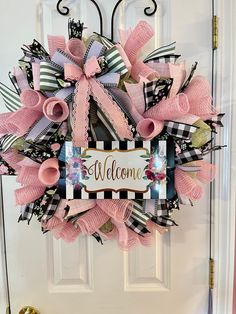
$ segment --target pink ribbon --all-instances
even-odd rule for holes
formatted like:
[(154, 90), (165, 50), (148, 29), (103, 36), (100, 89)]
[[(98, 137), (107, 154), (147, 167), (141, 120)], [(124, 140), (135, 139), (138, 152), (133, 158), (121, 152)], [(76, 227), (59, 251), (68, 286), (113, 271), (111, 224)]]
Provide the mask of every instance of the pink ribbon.
[[(190, 172), (182, 170), (183, 169), (177, 168), (175, 171), (175, 186), (176, 190), (180, 196), (188, 197), (189, 199), (196, 200), (201, 198), (204, 192), (202, 186), (200, 186), (200, 182), (204, 184), (208, 184), (209, 182), (213, 181), (216, 175), (216, 168), (214, 164), (211, 164), (203, 160), (197, 160), (199, 161), (192, 162), (190, 168), (192, 167), (193, 169), (197, 167), (196, 175), (194, 177)], [(186, 170), (188, 170), (188, 166), (186, 164)]]
[(151, 80), (160, 77), (159, 73), (155, 70), (151, 68), (143, 62), (138, 60), (138, 56), (141, 50), (148, 42), (154, 35), (155, 33), (152, 27), (148, 23), (144, 21), (140, 21), (129, 35), (124, 45), (124, 50), (126, 54), (128, 59), (132, 66), (131, 71), (131, 75), (138, 83), (141, 77), (143, 77)]
[(116, 103), (112, 99), (112, 98), (108, 93), (103, 86), (94, 76), (101, 71), (98, 63), (96, 57), (92, 57), (85, 63), (83, 71), (79, 66), (72, 64), (65, 64), (65, 79), (70, 80), (76, 80), (76, 91), (74, 101), (73, 123), (72, 127), (73, 131), (73, 142), (74, 146), (86, 146), (88, 139), (88, 122), (89, 100), (90, 94), (95, 99), (98, 105), (106, 115), (116, 131), (122, 139), (132, 139), (132, 134), (123, 113)]
[(51, 158), (46, 160), (41, 164), (41, 165), (38, 172), (38, 178), (42, 185), (48, 186), (52, 186), (57, 183), (60, 177), (60, 174), (58, 160), (57, 158)]

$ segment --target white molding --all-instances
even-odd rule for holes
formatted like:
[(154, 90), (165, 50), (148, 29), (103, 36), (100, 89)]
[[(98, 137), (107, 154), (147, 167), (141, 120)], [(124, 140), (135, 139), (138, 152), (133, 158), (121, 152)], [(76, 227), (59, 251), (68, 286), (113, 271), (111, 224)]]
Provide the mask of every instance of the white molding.
[(140, 262), (141, 264), (140, 255), (145, 256), (145, 248), (139, 247), (133, 249), (127, 252), (124, 252), (124, 291), (129, 292), (145, 292), (149, 291), (154, 292), (170, 292), (171, 254), (171, 236), (170, 232), (163, 235), (161, 235), (156, 231), (155, 239), (155, 243), (150, 249), (153, 251), (151, 256), (155, 257), (155, 262), (156, 267), (152, 269), (152, 266), (148, 267), (145, 263), (145, 267), (149, 268), (149, 274), (147, 277), (140, 268)]
[[(48, 289), (50, 293), (74, 293), (93, 292), (94, 287), (93, 264), (93, 248), (92, 241), (91, 237), (87, 236), (80, 236), (78, 240), (73, 244), (73, 249), (75, 249), (81, 252), (79, 255), (76, 266), (77, 272), (77, 277), (72, 279), (71, 281), (71, 277), (67, 279), (67, 275), (64, 276), (64, 267), (62, 264), (63, 247), (63, 243), (61, 239), (58, 240), (54, 238), (52, 234), (47, 235), (47, 258), (48, 280)], [(67, 246), (70, 244), (66, 243), (65, 245)]]
[[(0, 208), (0, 301), (0, 312), (5, 314), (6, 310), (6, 309), (9, 304), (8, 305), (7, 287), (6, 272), (5, 253), (4, 233), (3, 224), (3, 209), (4, 208)], [(2, 207), (2, 204), (3, 196), (1, 192), (2, 178), (0, 178), (0, 206)]]
[(213, 208), (214, 222), (214, 241), (213, 245), (215, 262), (215, 287), (213, 296), (214, 314), (227, 314), (232, 313), (233, 289), (234, 267), (235, 226), (235, 197), (236, 167), (232, 164), (236, 157), (234, 136), (236, 136), (236, 114), (235, 110), (236, 102), (236, 89), (235, 87), (236, 79), (235, 75), (236, 69), (234, 62), (236, 55), (236, 43), (234, 35), (234, 30), (236, 26), (235, 20), (236, 12), (235, 0), (216, 0), (215, 14), (219, 17), (219, 48), (216, 53), (216, 61), (215, 65), (216, 73), (216, 79), (214, 88), (215, 94), (215, 102), (222, 112), (226, 113), (224, 121), (225, 128), (219, 132), (220, 134), (218, 142), (222, 144), (226, 144), (228, 147), (220, 152), (220, 154), (216, 154), (216, 162), (219, 166), (219, 174), (214, 184), (214, 204)]

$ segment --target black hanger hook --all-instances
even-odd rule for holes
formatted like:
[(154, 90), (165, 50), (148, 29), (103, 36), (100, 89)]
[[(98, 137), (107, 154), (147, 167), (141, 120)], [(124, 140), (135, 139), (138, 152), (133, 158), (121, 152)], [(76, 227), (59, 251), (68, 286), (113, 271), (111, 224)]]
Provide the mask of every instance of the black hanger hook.
[(62, 8), (66, 11), (62, 11), (60, 7), (60, 5), (62, 1), (63, 0), (59, 0), (57, 4), (57, 10), (60, 14), (64, 16), (68, 15), (70, 11), (69, 8), (64, 6)]

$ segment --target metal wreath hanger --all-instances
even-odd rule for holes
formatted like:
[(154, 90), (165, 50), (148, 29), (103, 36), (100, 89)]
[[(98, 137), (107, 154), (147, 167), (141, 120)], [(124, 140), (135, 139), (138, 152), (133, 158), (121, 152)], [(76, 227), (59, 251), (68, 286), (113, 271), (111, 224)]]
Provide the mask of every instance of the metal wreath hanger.
[[(144, 8), (144, 14), (147, 16), (152, 16), (157, 12), (158, 6), (156, 0), (150, 0), (152, 3), (153, 7), (147, 6), (149, 7)], [(114, 23), (116, 12), (119, 6), (123, 1), (124, 0), (119, 0), (115, 5), (112, 13), (111, 20), (111, 37), (112, 41), (114, 37)], [(69, 8), (65, 6), (61, 6), (61, 4), (63, 0), (59, 0), (57, 3), (56, 7), (58, 12), (62, 15), (65, 16), (69, 15), (70, 11), (70, 9)], [(95, 0), (90, 0), (95, 6), (98, 12), (99, 17), (100, 21), (100, 34), (103, 35), (103, 18), (101, 10), (99, 6)]]

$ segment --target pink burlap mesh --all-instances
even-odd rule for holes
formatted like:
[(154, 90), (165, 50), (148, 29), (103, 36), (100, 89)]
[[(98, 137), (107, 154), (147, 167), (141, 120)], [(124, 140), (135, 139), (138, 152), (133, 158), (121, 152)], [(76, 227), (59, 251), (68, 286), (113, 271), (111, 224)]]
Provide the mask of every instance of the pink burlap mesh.
[(42, 112), (43, 108), (44, 101), (46, 100), (46, 97), (44, 96), (39, 92), (35, 90), (29, 89), (27, 90), (25, 90), (21, 93), (20, 98), (23, 105), (31, 109)]
[(202, 187), (201, 186), (196, 184), (196, 185), (192, 191), (189, 196), (190, 199), (194, 200), (198, 200), (202, 198), (204, 192)]
[(70, 208), (68, 213), (66, 217), (68, 218), (74, 216), (75, 216), (80, 213), (88, 210), (96, 206), (96, 200), (84, 200), (75, 199), (67, 201), (67, 204)]
[[(144, 112), (145, 110), (145, 102), (143, 90), (143, 84), (130, 84), (125, 82), (124, 84), (128, 94), (131, 100), (133, 105), (136, 108), (132, 109), (130, 108), (131, 111), (130, 112), (134, 118), (137, 123), (139, 121), (141, 116)], [(138, 112), (135, 111), (137, 110)]]
[(127, 228), (128, 237), (128, 241), (126, 243), (122, 243), (118, 242), (118, 244), (119, 248), (125, 251), (127, 251), (136, 246), (140, 243), (139, 240), (138, 234), (132, 231), (131, 229)]
[(21, 183), (23, 185), (27, 185), (42, 186), (42, 184), (40, 180), (38, 179), (38, 175), (39, 169), (35, 167), (22, 167), (19, 172), (18, 176), (17, 177), (17, 182)]
[(124, 48), (125, 51), (131, 63), (133, 64), (136, 62), (138, 54), (143, 47), (154, 35), (154, 31), (150, 25), (146, 22), (141, 20), (133, 30), (126, 42)]
[(80, 228), (83, 234), (88, 234), (90, 235), (97, 231), (100, 227), (106, 223), (110, 217), (98, 206), (95, 207), (91, 209), (78, 219), (76, 223)]
[(175, 96), (178, 93), (182, 86), (185, 80), (186, 76), (185, 63), (183, 62), (179, 64), (171, 64), (169, 65), (170, 71), (170, 77), (173, 78), (173, 82), (169, 95), (170, 98)]
[(141, 77), (151, 80), (154, 80), (160, 77), (159, 73), (151, 68), (147, 65), (141, 61), (138, 61), (132, 66), (131, 73), (132, 78), (136, 80), (138, 82), (140, 81)]
[(17, 136), (21, 136), (25, 135), (31, 126), (38, 120), (42, 117), (42, 113), (28, 108), (20, 108), (9, 117), (6, 121), (7, 128), (9, 132), (9, 133), (13, 133), (17, 135)]
[(169, 99), (163, 100), (156, 105), (152, 107), (148, 110), (142, 115), (146, 118), (151, 118), (157, 120), (173, 120), (184, 115), (188, 113), (189, 109), (189, 105), (188, 98), (183, 94), (178, 94), (178, 95), (174, 97)]
[(48, 35), (48, 42), (49, 52), (51, 57), (53, 56), (57, 49), (61, 49), (63, 52), (65, 49), (66, 45), (64, 36), (58, 36)]
[(62, 221), (54, 215), (53, 217), (46, 222), (42, 221), (41, 224), (44, 231), (51, 231), (56, 228), (62, 224)]
[[(55, 221), (55, 227), (54, 225), (52, 229), (47, 229), (52, 232), (53, 236), (57, 239), (60, 239), (61, 237), (61, 232), (65, 227), (67, 223), (67, 221), (64, 221), (59, 223), (59, 219), (58, 222), (57, 226)], [(50, 223), (51, 218), (49, 221)]]
[(79, 227), (75, 227), (71, 222), (67, 222), (64, 226), (64, 227), (59, 234), (59, 237), (63, 239), (66, 242), (71, 243), (69, 242), (74, 242), (78, 237), (81, 233), (81, 231)]
[(152, 245), (154, 240), (154, 234), (152, 233), (148, 233), (143, 236), (138, 236), (139, 241), (141, 244), (142, 245), (147, 247)]
[(0, 134), (3, 135), (7, 134), (8, 132), (6, 121), (9, 117), (10, 118), (13, 113), (12, 112), (9, 112), (5, 113), (1, 113), (0, 116)]
[(118, 222), (123, 222), (127, 220), (130, 216), (132, 211), (132, 201), (130, 200), (97, 200), (97, 205), (108, 215)]
[(160, 77), (173, 78), (173, 82), (169, 95), (170, 98), (175, 96), (179, 91), (183, 84), (186, 77), (185, 63), (176, 64), (168, 63), (159, 63), (152, 61), (151, 61), (147, 63), (148, 66), (159, 73)]
[(197, 166), (201, 166), (200, 171), (197, 171), (196, 174), (196, 178), (203, 183), (207, 184), (212, 181), (213, 181), (216, 175), (216, 166), (213, 164), (211, 164), (203, 160), (200, 160), (196, 162), (196, 163)]
[(152, 61), (150, 61), (146, 63), (149, 67), (158, 72), (161, 77), (165, 77), (168, 78), (172, 77), (170, 75), (170, 63), (161, 63), (157, 62), (159, 63)]
[(83, 63), (83, 59), (86, 49), (85, 45), (84, 44), (82, 40), (75, 38), (73, 38), (68, 41), (66, 49), (67, 54), (69, 54), (72, 59), (79, 64), (81, 64)]
[(15, 190), (16, 205), (22, 205), (33, 202), (34, 201), (41, 197), (44, 193), (45, 191), (45, 187), (41, 186), (26, 186)]
[(38, 178), (40, 182), (44, 185), (49, 186), (51, 186), (57, 183), (60, 177), (59, 165), (58, 160), (57, 158), (52, 158), (45, 160), (41, 165), (38, 172)]
[(136, 128), (137, 132), (139, 133), (141, 137), (147, 140), (150, 140), (159, 134), (160, 134), (163, 129), (164, 125), (164, 122), (151, 119), (152, 118), (147, 118), (139, 121)]
[(128, 242), (128, 229), (126, 225), (122, 222), (117, 222), (116, 220), (112, 219), (112, 222), (115, 226), (117, 230), (117, 237), (118, 245), (122, 247), (126, 247)]
[(187, 124), (192, 125), (199, 120), (199, 117), (191, 114), (187, 114), (183, 116), (175, 119), (175, 121), (182, 123), (183, 123)]
[(43, 112), (46, 117), (50, 120), (54, 122), (62, 122), (67, 119), (67, 118), (69, 114), (69, 109), (67, 103), (61, 99), (60, 99), (56, 97), (51, 97), (46, 100), (43, 105)]
[(213, 108), (212, 103), (211, 90), (210, 85), (206, 78), (199, 76), (195, 76), (197, 77), (193, 78), (189, 85), (184, 92), (187, 96), (189, 101), (190, 107), (189, 113), (196, 115), (203, 119), (203, 120), (208, 119), (217, 114), (216, 110)]
[(13, 149), (10, 149), (5, 152), (0, 154), (2, 157), (14, 170), (19, 171), (21, 167), (18, 163), (22, 160), (23, 156), (19, 154), (18, 154), (17, 150)]
[(39, 168), (40, 166), (40, 164), (27, 157), (25, 157), (18, 162), (19, 167), (30, 167)]
[[(112, 94), (115, 94), (122, 103), (122, 104), (128, 111), (131, 115), (137, 124), (141, 119), (143, 119), (142, 115), (139, 112), (137, 108), (138, 104), (137, 93), (134, 92), (135, 97), (131, 99), (127, 93), (122, 90), (118, 88), (112, 88)], [(141, 89), (141, 90), (143, 102), (142, 106), (144, 107), (144, 100), (142, 88), (140, 85)], [(139, 84), (127, 84), (129, 85), (133, 85), (134, 86)], [(143, 107), (142, 114), (144, 110), (144, 108)]]
[(22, 69), (18, 67), (14, 67), (13, 73), (17, 82), (17, 84), (20, 90), (22, 91), (26, 89), (30, 89), (30, 86), (29, 86), (27, 77), (26, 72), (22, 70)]
[(56, 211), (54, 215), (56, 217), (62, 221), (64, 221), (66, 213), (65, 209), (67, 205), (67, 200), (63, 199), (61, 199)]
[(175, 172), (175, 187), (178, 194), (186, 196), (190, 198), (191, 199), (196, 200), (201, 198), (203, 194), (203, 190), (201, 186), (199, 186), (196, 182), (190, 175), (179, 169), (176, 169)]

